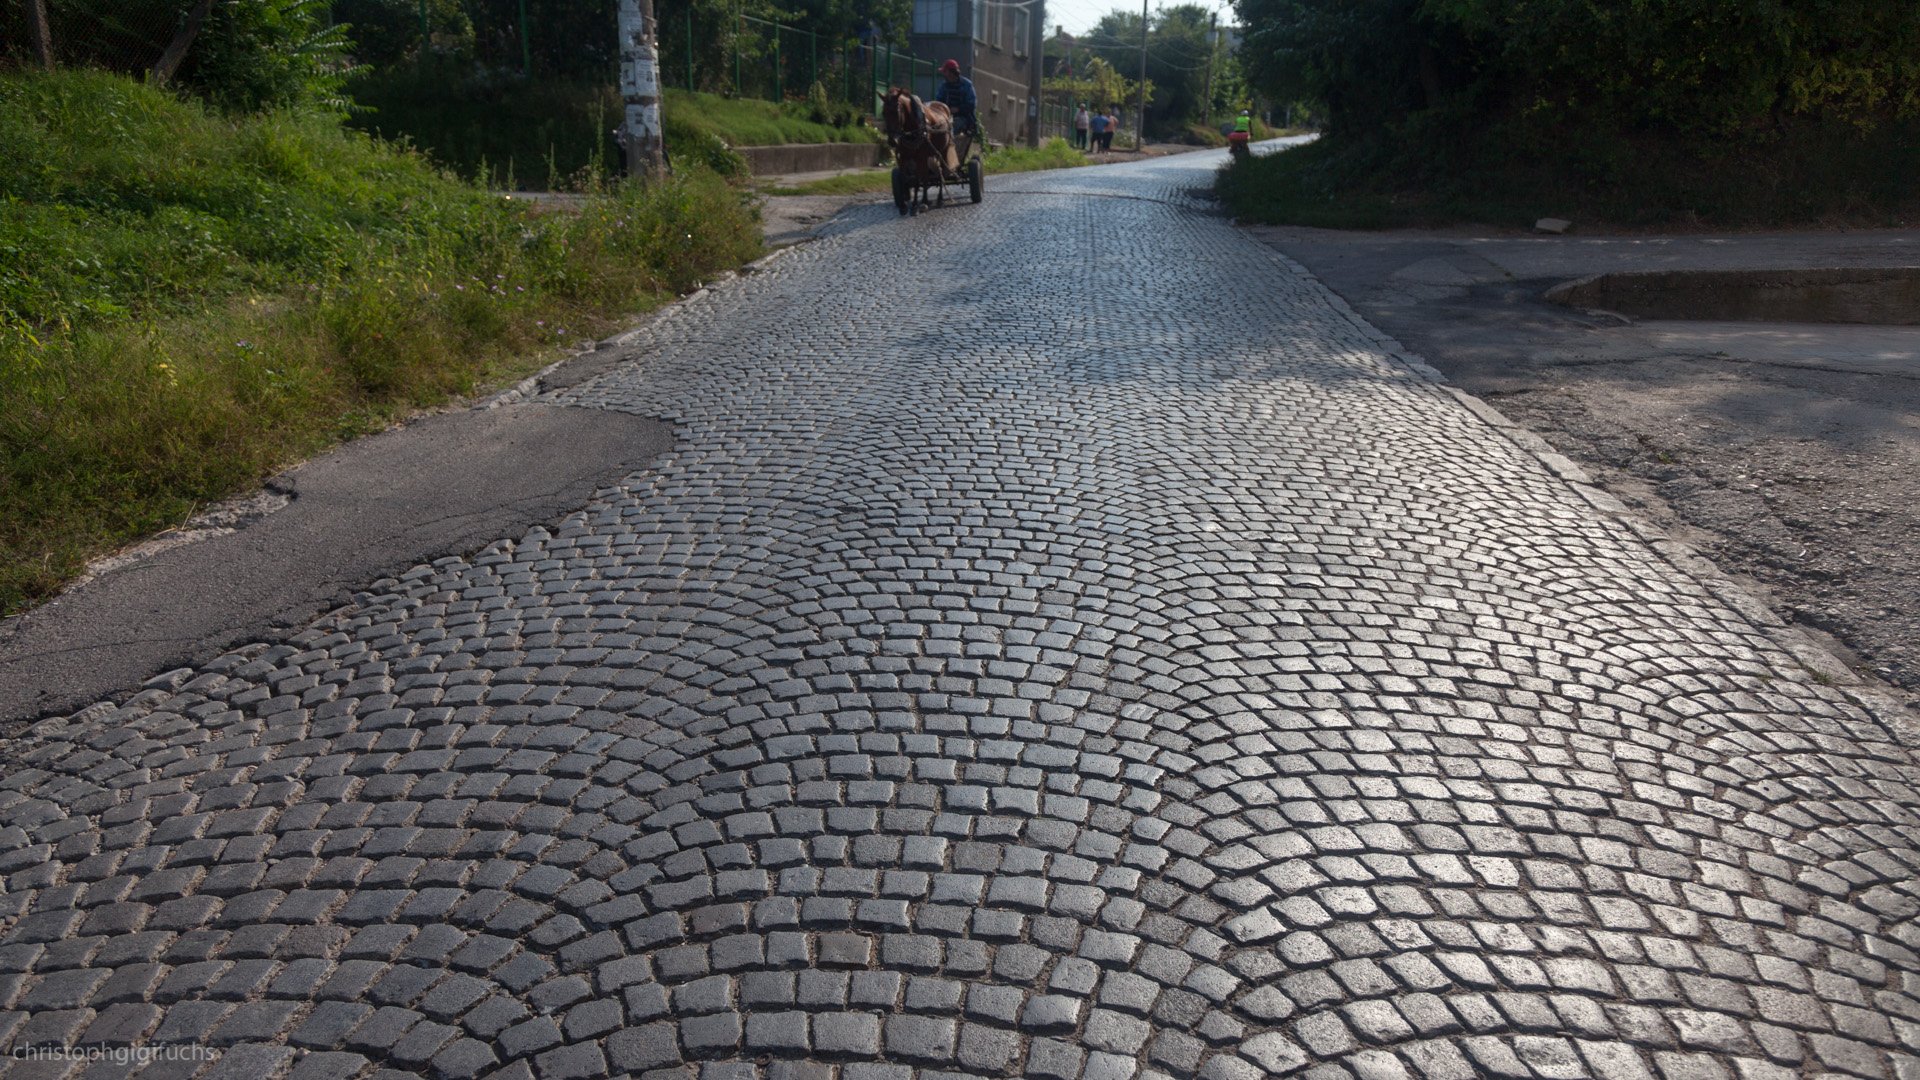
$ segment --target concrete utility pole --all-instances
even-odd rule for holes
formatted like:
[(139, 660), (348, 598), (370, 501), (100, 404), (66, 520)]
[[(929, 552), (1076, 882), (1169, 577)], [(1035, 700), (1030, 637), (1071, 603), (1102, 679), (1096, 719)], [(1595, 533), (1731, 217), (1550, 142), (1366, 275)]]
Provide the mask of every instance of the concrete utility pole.
[(1207, 69), (1205, 95), (1203, 107), (1203, 126), (1211, 130), (1211, 111), (1214, 67), (1218, 46), (1217, 11), (1211, 13), (1208, 38), (1209, 42), (1209, 57)]
[(628, 176), (650, 178), (665, 171), (665, 163), (653, 0), (619, 0), (617, 12), (618, 37), (621, 57), (621, 89), (626, 111), (619, 139), (625, 151)]
[(1146, 102), (1148, 25), (1147, 0), (1142, 0), (1142, 25), (1140, 75), (1136, 121), (1136, 152), (1144, 152), (1144, 118)]
[(27, 0), (26, 5), (27, 30), (37, 62), (45, 69), (51, 71), (55, 66), (49, 25), (44, 0)]

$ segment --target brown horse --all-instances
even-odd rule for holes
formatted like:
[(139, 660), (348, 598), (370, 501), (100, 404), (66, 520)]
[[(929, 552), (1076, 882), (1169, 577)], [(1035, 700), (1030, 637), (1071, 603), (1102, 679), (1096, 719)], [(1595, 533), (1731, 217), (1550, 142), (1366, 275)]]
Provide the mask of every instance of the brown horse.
[(903, 200), (900, 183), (896, 181), (896, 202), (904, 214), (910, 202), (927, 203), (928, 189), (939, 187), (944, 201), (944, 184), (958, 173), (959, 163), (954, 142), (951, 112), (944, 103), (923, 101), (902, 87), (891, 87), (885, 96), (882, 109), (887, 143), (893, 148), (908, 195)]

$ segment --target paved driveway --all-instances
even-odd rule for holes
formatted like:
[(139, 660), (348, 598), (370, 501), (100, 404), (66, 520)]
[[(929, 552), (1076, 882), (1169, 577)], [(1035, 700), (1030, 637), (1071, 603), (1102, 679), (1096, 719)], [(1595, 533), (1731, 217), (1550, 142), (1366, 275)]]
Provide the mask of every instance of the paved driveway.
[[(677, 449), (556, 524), (380, 582), (294, 640), (167, 676), (129, 700), (38, 725), (0, 764), (3, 1036), (15, 1047), (135, 1042), (155, 1055), (143, 1076), (602, 1076), (891, 1080), (919, 1075), (1330, 1077), (1893, 1075), (1920, 1034), (1916, 786), (1909, 718), (1860, 705), (1698, 565), (1671, 557), (1396, 353), (1314, 281), (1190, 201), (1219, 154), (993, 182), (987, 203), (902, 220), (875, 206), (753, 276), (678, 305), (629, 343), (634, 359), (557, 400), (671, 419)], [(55, 1076), (65, 1064), (11, 1061), (12, 1076)]]

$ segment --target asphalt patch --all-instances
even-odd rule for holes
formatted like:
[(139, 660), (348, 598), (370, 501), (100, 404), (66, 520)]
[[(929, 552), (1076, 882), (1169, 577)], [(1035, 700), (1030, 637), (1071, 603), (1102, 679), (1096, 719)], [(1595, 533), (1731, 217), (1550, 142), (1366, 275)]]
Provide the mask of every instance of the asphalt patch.
[(286, 504), (219, 535), (176, 546), (102, 574), (0, 628), (0, 720), (8, 729), (41, 716), (67, 712), (132, 688), (162, 672), (204, 662), (239, 644), (274, 640), (350, 599), (354, 590), (385, 576), (446, 555), (466, 553), (578, 509), (599, 489), (673, 446), (673, 428), (666, 422), (607, 410), (524, 404), (435, 415), (344, 446), (278, 477), (267, 489), (286, 498)]

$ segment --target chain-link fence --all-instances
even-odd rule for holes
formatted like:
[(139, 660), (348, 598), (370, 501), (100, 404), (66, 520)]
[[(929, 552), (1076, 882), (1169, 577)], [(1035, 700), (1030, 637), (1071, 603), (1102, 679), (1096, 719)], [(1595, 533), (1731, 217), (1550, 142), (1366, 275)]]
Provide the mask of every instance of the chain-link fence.
[[(57, 66), (86, 66), (126, 72), (152, 71), (189, 17), (191, 5), (183, 0), (37, 0), (8, 0), (0, 5), (0, 54), (10, 65), (40, 66), (42, 46), (48, 50), (48, 58)], [(44, 22), (34, 17), (36, 11), (44, 16)]]
[(837, 38), (810, 30), (741, 15), (719, 17), (684, 6), (662, 10), (658, 43), (664, 86), (774, 102), (818, 98), (849, 103), (870, 115), (877, 114), (878, 99), (889, 85), (912, 85), (931, 80), (936, 71), (933, 61), (920, 60), (873, 37)]
[[(334, 73), (325, 95), (357, 128), (408, 142), (463, 175), (501, 186), (563, 185), (590, 169), (618, 168), (621, 153), (612, 136), (620, 115), (616, 0), (109, 0), (42, 0), (56, 65), (101, 67), (144, 78), (194, 19), (204, 16), (176, 83), (224, 107), (246, 110), (294, 102), (298, 94), (261, 81), (288, 68), (261, 43), (286, 54), (306, 48), (309, 39), (331, 44), (306, 69)], [(901, 85), (930, 96), (938, 82), (936, 60), (919, 58), (877, 29), (850, 34), (770, 21), (693, 0), (656, 0), (661, 85), (666, 89), (669, 149), (722, 167), (727, 145), (785, 141), (789, 134), (860, 141), (851, 129), (877, 113), (887, 86)], [(39, 63), (25, 0), (0, 0), (0, 61), (23, 66)], [(716, 95), (716, 99), (676, 99), (686, 93)]]

